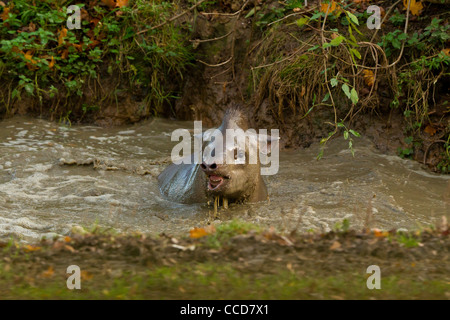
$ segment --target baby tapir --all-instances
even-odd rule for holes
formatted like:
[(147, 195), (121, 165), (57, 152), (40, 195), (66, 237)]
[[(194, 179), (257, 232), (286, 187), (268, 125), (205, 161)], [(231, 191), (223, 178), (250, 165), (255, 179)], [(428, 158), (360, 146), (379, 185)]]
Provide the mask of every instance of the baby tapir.
[[(261, 175), (261, 155), (266, 156), (270, 150), (274, 150), (272, 141), (277, 141), (278, 137), (260, 134), (248, 128), (248, 120), (238, 107), (233, 107), (226, 112), (222, 123), (219, 128), (206, 131), (200, 138), (208, 140), (203, 147), (202, 158), (194, 164), (194, 155), (189, 156), (192, 161), (189, 163), (171, 164), (158, 176), (158, 180), (161, 194), (168, 200), (186, 204), (206, 202), (210, 199), (222, 199), (223, 207), (227, 207), (229, 202), (256, 202), (268, 199), (267, 189)], [(236, 143), (235, 137), (230, 138), (227, 134), (229, 132), (238, 131), (242, 129), (241, 133), (245, 131), (246, 135), (243, 139), (244, 143)]]

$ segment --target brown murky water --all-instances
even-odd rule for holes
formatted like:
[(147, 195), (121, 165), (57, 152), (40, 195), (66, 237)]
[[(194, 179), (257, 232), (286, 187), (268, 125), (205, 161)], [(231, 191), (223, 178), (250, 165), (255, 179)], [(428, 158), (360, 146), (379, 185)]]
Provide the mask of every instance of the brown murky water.
[[(0, 239), (17, 238), (23, 241), (33, 241), (45, 237), (68, 235), (73, 226), (91, 227), (96, 224), (123, 232), (137, 231), (152, 234), (186, 235), (192, 227), (205, 225), (209, 222), (212, 209), (206, 205), (182, 205), (165, 201), (159, 194), (156, 176), (168, 164), (163, 164), (175, 143), (170, 141), (171, 132), (178, 128), (193, 128), (193, 122), (178, 122), (159, 119), (151, 120), (127, 127), (107, 129), (89, 126), (65, 126), (38, 119), (17, 117), (0, 122)], [(330, 230), (338, 222), (348, 218), (351, 228), (361, 228), (369, 215), (371, 219), (370, 227), (385, 229), (398, 228), (413, 229), (436, 223), (439, 218), (450, 213), (450, 176), (435, 175), (422, 170), (418, 163), (378, 153), (369, 141), (360, 138), (355, 141), (356, 154), (353, 158), (343, 139), (334, 140), (329, 145), (322, 160), (317, 162), (318, 144), (304, 150), (280, 152), (280, 168), (277, 175), (266, 177), (271, 203), (236, 205), (221, 211), (221, 221), (237, 218), (286, 231)], [(66, 165), (74, 162), (87, 165)]]

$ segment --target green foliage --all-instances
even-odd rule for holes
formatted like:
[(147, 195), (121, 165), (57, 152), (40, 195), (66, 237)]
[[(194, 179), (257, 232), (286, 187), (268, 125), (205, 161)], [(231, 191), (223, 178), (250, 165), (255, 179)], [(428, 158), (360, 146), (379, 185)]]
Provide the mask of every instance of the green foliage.
[(401, 49), (402, 43), (408, 36), (400, 30), (396, 30), (388, 33), (382, 37), (382, 41), (377, 45), (379, 45), (385, 49), (386, 56), (388, 57), (392, 55), (393, 50), (397, 49), (397, 50)]
[(343, 219), (343, 221), (342, 222), (338, 222), (334, 225), (334, 229), (333, 227), (334, 232), (343, 233), (345, 233), (349, 231), (350, 227), (350, 221), (347, 219)]
[[(183, 72), (193, 59), (191, 46), (186, 45), (185, 29), (168, 24), (151, 31), (151, 27), (163, 22), (176, 11), (177, 6), (176, 2), (135, 0), (130, 7), (112, 8), (98, 4), (77, 4), (82, 10), (81, 29), (67, 30), (66, 23), (68, 17), (66, 13), (69, 2), (37, 1), (36, 5), (26, 0), (16, 0), (9, 14), (9, 18), (0, 24), (0, 64), (9, 71), (0, 73), (2, 83), (13, 83), (9, 98), (2, 97), (4, 101), (19, 99), (25, 94), (37, 98), (41, 103), (45, 97), (53, 97), (58, 94), (70, 100), (72, 96), (82, 97), (86, 92), (91, 79), (100, 83), (105, 76), (116, 77), (116, 85), (120, 85), (121, 78), (128, 80), (131, 91), (138, 89), (148, 88), (146, 112), (160, 113), (177, 95), (175, 82), (181, 82)], [(99, 106), (106, 97), (99, 95), (93, 103)], [(111, 90), (108, 95), (113, 100), (117, 90)], [(83, 114), (96, 109), (82, 107)]]
[(410, 234), (405, 234), (401, 232), (398, 234), (397, 234), (396, 238), (398, 242), (399, 243), (408, 248), (411, 248), (419, 246), (419, 241), (417, 238)]
[(412, 158), (413, 152), (414, 154), (413, 141), (413, 137), (411, 136), (407, 137), (406, 137), (404, 141), (407, 146), (404, 148), (399, 147), (397, 150), (398, 153), (401, 158)]
[[(419, 33), (415, 32), (409, 35), (398, 29), (388, 33), (381, 38), (381, 42), (379, 44), (385, 51), (387, 57), (391, 56), (394, 51), (401, 49), (402, 43), (405, 42), (405, 47), (407, 47), (410, 55), (413, 55), (418, 52), (424, 53), (429, 50), (430, 45), (441, 46), (442, 48), (449, 39), (450, 27), (448, 24), (443, 23), (443, 19), (434, 18), (429, 25), (425, 28), (423, 33)], [(391, 22), (396, 26), (402, 15), (397, 14), (391, 17)]]
[(444, 151), (442, 154), (442, 158), (440, 162), (438, 163), (437, 168), (437, 169), (443, 173), (450, 173), (450, 135), (449, 135), (444, 145)]
[(272, 8), (264, 11), (257, 14), (259, 20), (255, 23), (257, 27), (263, 28), (265, 27), (272, 22), (276, 21), (284, 16), (285, 9), (281, 7), (282, 8), (278, 7), (279, 8)]
[(246, 222), (239, 220), (233, 220), (228, 222), (221, 224), (216, 227), (216, 232), (212, 234), (207, 236), (206, 239), (208, 245), (214, 248), (218, 248), (225, 244), (234, 236), (248, 233), (251, 231), (262, 231), (259, 227), (251, 223)]
[(441, 19), (435, 18), (433, 18), (430, 25), (425, 28), (425, 32), (423, 34), (422, 38), (426, 39), (429, 43), (436, 44), (445, 44), (450, 38), (449, 34), (450, 32), (450, 26)]
[(403, 26), (406, 20), (406, 18), (405, 14), (402, 14), (397, 11), (399, 10), (396, 10), (394, 14), (389, 18), (389, 20), (393, 25), (398, 26)]
[(317, 157), (317, 160), (320, 160), (323, 156), (325, 144), (337, 133), (337, 129), (339, 128), (343, 129), (343, 135), (344, 139), (348, 141), (348, 147), (352, 154), (353, 157), (355, 153), (353, 146), (353, 140), (352, 136), (357, 137), (361, 137), (361, 135), (356, 131), (352, 129), (348, 129), (344, 124), (343, 121), (339, 121), (336, 126), (336, 130), (329, 132), (328, 136), (326, 138), (322, 138), (320, 142), (321, 148)]

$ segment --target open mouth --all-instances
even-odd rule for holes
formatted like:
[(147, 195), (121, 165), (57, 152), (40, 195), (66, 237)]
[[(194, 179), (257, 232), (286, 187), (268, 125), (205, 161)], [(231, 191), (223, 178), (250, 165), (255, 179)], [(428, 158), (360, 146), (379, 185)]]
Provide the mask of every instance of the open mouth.
[(224, 177), (215, 175), (211, 175), (207, 177), (209, 178), (208, 189), (212, 191), (215, 190), (219, 189), (222, 184), (223, 184), (225, 179), (229, 179), (228, 177)]

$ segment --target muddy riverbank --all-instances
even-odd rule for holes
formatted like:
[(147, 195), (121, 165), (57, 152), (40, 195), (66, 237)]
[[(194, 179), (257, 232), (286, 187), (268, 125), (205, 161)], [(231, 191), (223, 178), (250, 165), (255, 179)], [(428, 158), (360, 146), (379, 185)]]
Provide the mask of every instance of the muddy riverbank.
[[(84, 235), (76, 234), (57, 241), (46, 240), (32, 245), (18, 246), (13, 243), (0, 243), (0, 298), (5, 299), (222, 299), (449, 299), (449, 258), (450, 248), (448, 225), (441, 225), (433, 230), (429, 229), (414, 233), (345, 231), (341, 229), (323, 234), (300, 235), (293, 232), (283, 235), (269, 229), (259, 229), (253, 225), (235, 221), (213, 228), (209, 225), (207, 234), (200, 238), (176, 237), (166, 234), (155, 237), (148, 237), (139, 234), (129, 235), (110, 234), (97, 231)], [(81, 290), (68, 290), (66, 283), (68, 278), (73, 273), (66, 270), (70, 264), (80, 267)], [(381, 289), (367, 289), (367, 279), (373, 272), (366, 269), (374, 264), (381, 269)]]
[[(227, 107), (234, 102), (240, 102), (251, 118), (253, 128), (279, 128), (282, 147), (292, 149), (309, 146), (333, 133), (341, 137), (344, 131), (336, 125), (340, 122), (371, 139), (381, 151), (413, 159), (437, 172), (447, 172), (449, 167), (448, 142), (449, 131), (448, 90), (448, 4), (424, 3), (409, 12), (402, 2), (388, 3), (381, 1), (374, 2), (384, 14), (382, 29), (367, 29), (367, 4), (350, 2), (349, 6), (336, 5), (329, 13), (320, 1), (309, 1), (307, 7), (300, 1), (246, 1), (222, 0), (193, 5), (185, 1), (148, 5), (146, 1), (120, 2), (94, 1), (85, 6), (82, 17), (85, 30), (60, 30), (65, 11), (56, 4), (37, 6), (36, 12), (50, 10), (44, 24), (23, 13), (29, 5), (26, 1), (16, 1), (15, 5), (2, 6), (2, 24), (0, 30), (4, 39), (1, 58), (0, 76), (0, 115), (5, 117), (28, 114), (40, 116), (63, 123), (85, 123), (107, 127), (135, 123), (154, 115), (181, 120), (202, 120), (205, 126), (218, 126)], [(25, 36), (40, 27), (46, 30), (48, 39), (41, 39), (45, 50), (36, 49), (37, 38)], [(9, 13), (18, 15), (15, 24), (8, 24)], [(354, 89), (351, 100), (350, 89)]]

